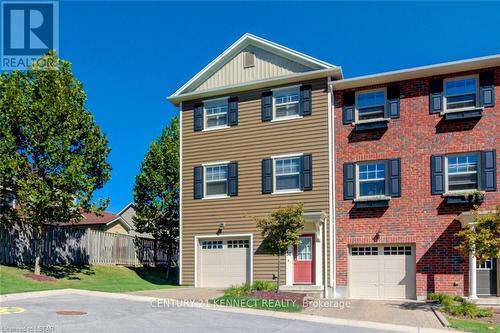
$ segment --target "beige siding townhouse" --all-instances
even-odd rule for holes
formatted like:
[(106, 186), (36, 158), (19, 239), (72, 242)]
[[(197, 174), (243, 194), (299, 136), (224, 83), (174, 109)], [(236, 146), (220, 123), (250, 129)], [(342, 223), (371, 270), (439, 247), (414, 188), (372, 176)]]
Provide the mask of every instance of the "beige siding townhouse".
[(333, 267), (327, 264), (332, 250), (329, 176), (329, 124), (328, 111), (330, 96), (329, 79), (342, 77), (340, 68), (247, 33), (189, 81), (168, 99), (181, 109), (181, 214), (180, 275), (182, 284), (200, 287), (225, 287), (255, 280), (271, 280), (277, 272), (277, 260), (262, 249), (262, 237), (252, 218), (267, 214), (281, 206), (296, 203), (304, 203), (306, 225), (298, 248), (291, 248), (281, 263), (281, 270), (285, 272), (283, 289), (305, 289), (324, 294), (331, 285)]

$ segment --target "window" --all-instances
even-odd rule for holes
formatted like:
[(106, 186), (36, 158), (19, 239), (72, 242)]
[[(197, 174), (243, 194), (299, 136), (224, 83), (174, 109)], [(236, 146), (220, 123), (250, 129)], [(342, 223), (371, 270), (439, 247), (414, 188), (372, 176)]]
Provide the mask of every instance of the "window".
[(275, 192), (284, 191), (300, 191), (300, 163), (301, 159), (299, 155), (298, 157), (278, 158), (274, 159), (275, 179), (274, 183), (275, 185)]
[(225, 127), (227, 126), (227, 120), (228, 104), (227, 99), (217, 99), (219, 100), (204, 101), (204, 110), (205, 124), (204, 128), (209, 129)]
[(384, 247), (384, 255), (411, 255), (412, 253), (412, 251), (411, 246), (387, 246), (389, 247)]
[(460, 110), (464, 109), (473, 108), (477, 105), (477, 82), (476, 77), (465, 77), (467, 78), (453, 79), (444, 80), (445, 108), (445, 109), (449, 111)]
[(292, 118), (299, 117), (300, 114), (299, 109), (300, 105), (299, 101), (300, 97), (299, 91), (299, 87), (290, 88), (275, 90), (273, 91), (274, 105), (274, 114), (273, 119), (277, 120), (280, 119)]
[(230, 248), (249, 248), (249, 240), (244, 240), (241, 239), (237, 240), (228, 240), (227, 243), (227, 247)]
[(447, 191), (453, 191), (474, 190), (478, 188), (478, 158), (477, 154), (468, 154), (464, 155), (447, 156)]
[(303, 236), (299, 237), (300, 242), (297, 246), (297, 260), (300, 261), (311, 261), (312, 259), (312, 237), (310, 236)]
[(355, 256), (372, 255), (378, 255), (378, 248), (376, 247), (355, 247), (351, 248), (351, 255)]
[(216, 240), (218, 241), (202, 241), (202, 244), (201, 242), (202, 249), (222, 249), (223, 247), (223, 241)]
[(379, 162), (377, 163), (367, 163), (358, 165), (359, 183), (359, 190), (358, 192), (360, 197), (366, 196), (370, 196), (385, 195), (386, 191), (386, 183), (385, 179), (386, 175), (385, 171), (386, 169), (386, 162)]
[(477, 269), (482, 270), (491, 270), (493, 266), (493, 262), (491, 258), (490, 258), (486, 260), (478, 260), (476, 264)]
[(227, 196), (227, 164), (221, 164), (219, 165), (215, 165), (205, 166), (205, 197), (216, 196)]
[(378, 90), (376, 91), (362, 92), (356, 93), (356, 120), (360, 121), (378, 119), (383, 119), (384, 117), (385, 106), (386, 102), (385, 97), (385, 90)]

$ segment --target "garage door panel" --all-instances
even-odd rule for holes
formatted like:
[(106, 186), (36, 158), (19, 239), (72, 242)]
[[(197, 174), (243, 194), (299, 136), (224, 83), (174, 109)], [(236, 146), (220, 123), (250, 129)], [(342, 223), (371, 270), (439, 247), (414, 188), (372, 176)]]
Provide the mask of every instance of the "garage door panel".
[(370, 247), (353, 247), (350, 249), (349, 268), (349, 284), (351, 297), (358, 298), (377, 298), (381, 299), (396, 298), (402, 299), (415, 297), (415, 259), (414, 250), (411, 246), (405, 245), (400, 245), (396, 246), (384, 246)]
[[(198, 285), (201, 287), (226, 287), (234, 285), (240, 285), (250, 281), (249, 267), (250, 257), (249, 239), (246, 239), (243, 243), (241, 239), (233, 240), (229, 239), (227, 240), (216, 240), (218, 241), (203, 240), (199, 242), (198, 267)], [(238, 240), (240, 241), (238, 248)]]

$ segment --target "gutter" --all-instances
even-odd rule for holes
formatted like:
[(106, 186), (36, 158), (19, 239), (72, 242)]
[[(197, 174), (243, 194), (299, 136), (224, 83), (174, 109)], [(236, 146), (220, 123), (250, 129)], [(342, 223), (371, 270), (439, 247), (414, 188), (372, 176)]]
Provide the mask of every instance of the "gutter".
[(335, 156), (335, 144), (333, 124), (334, 110), (333, 111), (334, 101), (334, 95), (332, 92), (333, 88), (331, 78), (328, 76), (328, 113), (327, 111), (328, 119), (328, 145), (329, 149), (328, 154), (328, 158), (329, 202), (329, 229), (330, 233), (329, 242), (329, 248), (330, 268), (329, 272), (330, 276), (329, 282), (329, 286), (333, 288), (333, 298), (336, 298), (336, 279), (334, 279), (334, 275), (336, 272), (336, 252), (334, 246), (334, 242), (336, 237), (335, 220), (335, 176), (334, 163), (333, 163)]

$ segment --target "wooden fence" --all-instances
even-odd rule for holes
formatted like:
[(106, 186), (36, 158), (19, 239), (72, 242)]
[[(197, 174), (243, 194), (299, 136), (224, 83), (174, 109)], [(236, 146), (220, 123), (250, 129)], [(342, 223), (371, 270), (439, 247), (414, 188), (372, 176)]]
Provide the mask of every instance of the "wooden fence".
[[(142, 265), (166, 265), (165, 253), (156, 249), (155, 240), (137, 238), (127, 235), (123, 235), (88, 229), (47, 227), (43, 241), (42, 260), (43, 265), (54, 264), (69, 264), (78, 265), (109, 264), (133, 266)], [(35, 243), (30, 230), (22, 229), (17, 227), (7, 228), (0, 226), (0, 264), (21, 266), (33, 264), (35, 259)]]

